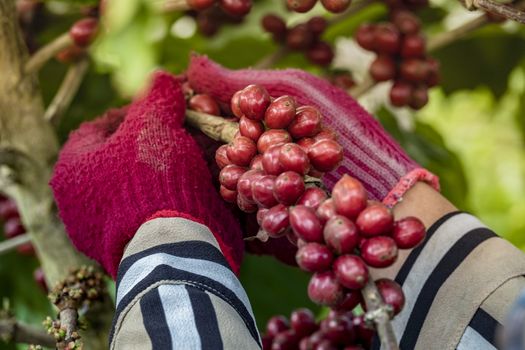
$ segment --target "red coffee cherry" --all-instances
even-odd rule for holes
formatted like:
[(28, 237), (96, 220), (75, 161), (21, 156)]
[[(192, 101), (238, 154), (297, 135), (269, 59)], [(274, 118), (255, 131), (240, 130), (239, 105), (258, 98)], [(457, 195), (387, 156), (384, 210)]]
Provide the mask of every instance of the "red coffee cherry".
[(310, 310), (305, 308), (295, 310), (291, 313), (290, 320), (292, 329), (300, 336), (303, 337), (312, 334), (318, 327), (316, 323), (314, 314)]
[(279, 316), (274, 316), (268, 320), (266, 327), (266, 334), (269, 336), (274, 337), (280, 333), (281, 333), (289, 329), (290, 327), (289, 323), (286, 317), (285, 317), (281, 315), (277, 315)]
[(209, 8), (214, 5), (215, 1), (216, 0), (186, 0), (187, 3), (190, 8), (197, 11), (201, 11), (206, 9)]
[(259, 85), (250, 85), (243, 89), (239, 97), (239, 105), (240, 109), (245, 116), (250, 119), (258, 120), (262, 120), (264, 118), (264, 114), (271, 101), (270, 96), (265, 88)]
[(323, 140), (330, 140), (337, 141), (337, 134), (332, 130), (328, 128), (323, 128), (315, 137), (314, 135), (313, 139), (315, 142)]
[(316, 141), (315, 139), (310, 137), (305, 137), (307, 138), (302, 138), (295, 142), (297, 144), (302, 147), (304, 151), (308, 153), (309, 149)]
[(8, 198), (1, 201), (0, 202), (0, 219), (2, 219), (5, 221), (12, 218), (18, 218), (19, 214), (17, 206), (14, 200)]
[(298, 205), (293, 207), (289, 209), (290, 215), (290, 224), (293, 231), (297, 236), (307, 242), (323, 242), (323, 228), (321, 223), (315, 214), (314, 209), (307, 207), (303, 205)]
[(315, 5), (317, 1), (318, 0), (286, 0), (287, 8), (291, 10), (299, 13), (303, 13), (307, 12), (312, 9)]
[(403, 40), (401, 48), (401, 56), (404, 58), (417, 58), (424, 57), (425, 53), (426, 46), (425, 44), (425, 40), (422, 36), (418, 34), (406, 36)]
[(392, 21), (397, 28), (398, 28), (400, 32), (406, 35), (415, 34), (420, 31), (421, 24), (418, 18), (408, 11), (401, 10), (395, 12), (392, 17)]
[(343, 158), (343, 149), (341, 145), (335, 141), (330, 139), (325, 139), (316, 142), (309, 148), (308, 153), (308, 157), (310, 161), (314, 168), (322, 172), (328, 172), (334, 169), (339, 165)]
[(98, 24), (98, 20), (95, 18), (86, 18), (79, 20), (72, 25), (69, 31), (69, 35), (75, 44), (80, 47), (85, 47), (89, 45), (92, 41), (96, 35)]
[(370, 348), (371, 343), (372, 339), (375, 335), (374, 329), (370, 327), (364, 319), (364, 315), (354, 316), (353, 321), (354, 329), (356, 330), (356, 334), (359, 341), (367, 347), (365, 348)]
[(339, 310), (351, 311), (352, 310), (363, 301), (360, 290), (349, 290), (351, 291), (347, 291), (341, 303), (336, 306), (336, 309)]
[(359, 256), (355, 255), (342, 255), (335, 260), (333, 264), (333, 269), (336, 277), (339, 282), (344, 286), (351, 289), (360, 289), (364, 287), (368, 281), (369, 276), (368, 269), (363, 261)]
[(401, 81), (397, 81), (399, 82), (395, 82), (390, 91), (390, 102), (395, 106), (400, 107), (408, 105), (411, 100), (412, 96), (412, 86), (408, 83)]
[(258, 209), (256, 204), (245, 197), (238, 193), (237, 194), (237, 205), (241, 211), (245, 212), (246, 213), (255, 213)]
[(398, 29), (394, 26), (388, 23), (384, 23), (376, 26), (375, 33), (375, 39), (376, 41), (375, 48), (378, 52), (382, 53), (391, 54), (395, 54), (399, 52), (401, 43), (401, 36)]
[(280, 145), (287, 143), (292, 141), (290, 134), (285, 130), (271, 129), (266, 131), (262, 134), (257, 142), (257, 148), (260, 154), (264, 154), (271, 146)]
[(357, 246), (359, 241), (359, 237), (357, 229), (353, 222), (345, 217), (340, 215), (336, 215), (326, 222), (323, 233), (324, 239), (327, 245), (335, 252), (340, 255), (343, 254), (352, 253)]
[(389, 305), (393, 308), (394, 315), (397, 315), (403, 309), (405, 302), (405, 297), (402, 289), (400, 285), (394, 281), (386, 278), (382, 278), (375, 282), (379, 292), (384, 302)]
[(278, 175), (285, 171), (280, 161), (280, 157), (281, 153), (282, 145), (276, 145), (271, 147), (263, 154), (262, 165), (266, 173), (272, 175)]
[(407, 59), (402, 62), (400, 68), (401, 79), (402, 78), (407, 81), (415, 83), (423, 83), (427, 78), (429, 74), (429, 66), (427, 62), (419, 59)]
[(312, 137), (321, 131), (321, 122), (322, 116), (318, 109), (312, 106), (302, 106), (297, 109), (296, 117), (289, 126), (288, 130), (290, 134), (293, 138), (298, 139), (306, 137)]
[(255, 142), (257, 142), (259, 138), (264, 132), (264, 127), (260, 121), (250, 119), (243, 116), (239, 121), (239, 131), (241, 135), (247, 137)]
[(280, 152), (279, 161), (284, 171), (293, 171), (302, 175), (307, 174), (310, 169), (310, 164), (308, 156), (304, 150), (298, 145), (294, 143), (287, 143), (282, 146)]
[(376, 46), (375, 36), (375, 32), (376, 26), (368, 24), (363, 24), (358, 27), (355, 36), (355, 38), (358, 44), (363, 48), (367, 50), (374, 51)]
[(316, 214), (323, 224), (329, 220), (333, 217), (337, 215), (336, 209), (332, 199), (330, 198), (322, 202), (318, 207), (316, 211)]
[(269, 106), (265, 113), (264, 121), (267, 127), (271, 129), (285, 129), (291, 123), (295, 116), (296, 111), (296, 107), (295, 100), (290, 96), (285, 95), (279, 97), (272, 102)]
[(278, 238), (284, 235), (286, 230), (289, 226), (289, 217), (288, 208), (281, 204), (277, 204), (277, 205), (269, 209), (264, 216), (261, 226), (263, 230), (267, 232), (270, 237)]
[(334, 345), (342, 345), (351, 344), (354, 340), (355, 336), (354, 334), (353, 325), (351, 317), (344, 315), (337, 315), (337, 316), (330, 318), (325, 319), (321, 324), (321, 329), (324, 333), (325, 341), (329, 343), (326, 345), (331, 347), (327, 348), (322, 349), (339, 349)]
[(321, 2), (323, 6), (327, 10), (333, 13), (340, 13), (344, 11), (350, 6), (351, 2), (351, 0), (321, 0)]
[(308, 243), (300, 248), (298, 250), (296, 254), (296, 261), (298, 265), (302, 270), (310, 272), (321, 272), (330, 269), (331, 264), (333, 259), (333, 255), (330, 249), (325, 245), (313, 242), (315, 243)]
[(240, 91), (238, 91), (232, 96), (230, 104), (230, 108), (232, 112), (237, 118), (241, 118), (243, 116), (243, 112), (241, 111), (239, 101), (240, 103), (240, 98), (242, 91), (241, 89)]
[(240, 17), (244, 16), (250, 12), (252, 5), (251, 0), (219, 0), (219, 3), (222, 9), (227, 13), (233, 16)]
[(275, 183), (274, 190), (274, 194), (277, 200), (281, 203), (285, 205), (292, 205), (296, 203), (300, 196), (304, 193), (305, 189), (304, 178), (299, 174), (295, 172), (291, 171), (287, 171), (282, 173), (276, 178)]
[(253, 158), (257, 153), (257, 148), (253, 140), (243, 136), (239, 136), (234, 139), (228, 146), (227, 151), (227, 156), (230, 161), (234, 164), (241, 166), (248, 166)]
[(412, 217), (407, 217), (395, 222), (392, 234), (392, 237), (400, 249), (411, 249), (415, 247), (421, 243), (424, 239), (426, 235), (426, 230), (424, 225), (418, 218)]
[(370, 74), (374, 80), (379, 81), (387, 81), (395, 78), (397, 69), (396, 70), (396, 65), (394, 61), (391, 56), (384, 55), (380, 55), (373, 61), (370, 67)]
[(319, 36), (325, 31), (328, 25), (328, 24), (325, 18), (320, 16), (314, 16), (309, 19), (306, 23), (306, 24), (313, 35), (318, 37)]
[(22, 234), (26, 232), (26, 231), (19, 217), (13, 217), (5, 221), (4, 226), (4, 233), (5, 237), (9, 239)]
[(227, 202), (232, 203), (236, 203), (237, 201), (237, 191), (235, 190), (230, 190), (225, 187), (226, 186), (221, 185), (220, 187), (220, 191), (219, 191), (222, 198)]
[(252, 183), (252, 195), (255, 202), (261, 207), (268, 208), (272, 207), (278, 203), (274, 195), (274, 191), (275, 181), (276, 177), (272, 175), (266, 175), (259, 178)]
[(263, 171), (257, 170), (249, 170), (242, 175), (239, 179), (237, 183), (237, 192), (247, 200), (247, 201), (254, 202), (252, 192), (252, 185), (254, 181), (261, 177), (265, 175)]
[(319, 188), (315, 187), (311, 187), (306, 189), (304, 193), (297, 202), (298, 205), (303, 205), (312, 209), (316, 210), (328, 197), (325, 191)]
[(351, 219), (356, 217), (367, 205), (367, 194), (362, 184), (357, 180), (345, 174), (335, 185), (332, 191), (332, 196), (337, 212), (341, 215), (343, 215)]
[(361, 212), (357, 218), (356, 223), (361, 235), (365, 237), (370, 237), (390, 233), (393, 227), (394, 219), (391, 210), (381, 203), (379, 203), (370, 205)]
[(252, 160), (252, 161), (249, 166), (250, 170), (264, 170), (262, 163), (263, 156), (261, 154), (257, 154)]
[(308, 287), (308, 296), (314, 303), (318, 304), (331, 306), (332, 305), (336, 305), (340, 303), (344, 296), (343, 287), (337, 280), (333, 272), (331, 271), (325, 271), (327, 272), (315, 273), (311, 278)]
[(197, 94), (192, 97), (189, 101), (189, 105), (190, 109), (203, 113), (219, 116), (220, 114), (220, 110), (219, 106), (215, 100), (210, 96), (206, 94)]
[(295, 332), (295, 331), (290, 329), (280, 333), (276, 335), (273, 341), (271, 350), (282, 350), (293, 349), (297, 348), (298, 344), (300, 340), (299, 336)]
[(436, 86), (439, 82), (440, 80), (439, 69), (439, 62), (436, 60), (431, 58), (427, 58), (426, 62), (427, 62), (429, 72), (428, 73), (425, 83), (426, 83), (428, 87), (432, 87)]
[(397, 258), (398, 252), (397, 246), (395, 242), (392, 238), (384, 236), (377, 236), (365, 240), (361, 247), (361, 256), (366, 263), (371, 266), (379, 268), (383, 267), (387, 267), (394, 263)]
[(327, 43), (322, 41), (318, 41), (318, 42), (308, 49), (306, 53), (306, 57), (313, 63), (322, 66), (328, 66), (332, 61), (334, 57), (334, 53), (332, 47)]
[(272, 34), (274, 39), (279, 42), (283, 41), (286, 37), (287, 29), (285, 21), (280, 17), (276, 15), (272, 14), (268, 14), (263, 17), (262, 21), (262, 25), (264, 29), (268, 32)]
[(418, 86), (413, 90), (411, 99), (409, 103), (409, 106), (414, 109), (417, 110), (421, 109), (423, 107), (427, 104), (429, 99), (428, 94), (428, 88), (424, 86)]
[(314, 37), (312, 33), (309, 29), (307, 25), (302, 23), (293, 27), (287, 32), (286, 41), (287, 46), (291, 49), (296, 50), (305, 50), (311, 46), (314, 41)]

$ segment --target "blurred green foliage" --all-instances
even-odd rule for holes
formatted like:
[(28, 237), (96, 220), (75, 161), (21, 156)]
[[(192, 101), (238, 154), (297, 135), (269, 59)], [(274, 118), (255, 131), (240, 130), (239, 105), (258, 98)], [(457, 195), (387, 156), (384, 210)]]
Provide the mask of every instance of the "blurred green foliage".
[[(443, 84), (433, 90), (429, 105), (414, 115), (412, 128), (400, 128), (395, 116), (384, 108), (376, 114), (381, 122), (416, 160), (440, 176), (444, 194), (460, 208), (478, 215), (498, 232), (525, 250), (525, 147), (525, 60), (524, 29), (509, 25), (490, 25), (465, 38), (443, 48), (434, 54), (442, 62)], [(290, 24), (298, 22), (312, 15), (288, 14), (279, 0), (257, 1), (251, 14), (242, 25), (223, 27), (216, 37), (206, 38), (198, 34), (183, 39), (174, 35), (173, 24), (181, 18), (181, 14), (160, 14), (149, 0), (113, 0), (106, 21), (107, 28), (92, 49), (94, 61), (77, 97), (58, 128), (61, 141), (65, 140), (69, 131), (100, 114), (107, 108), (120, 106), (142, 86), (152, 69), (162, 67), (176, 73), (183, 72), (191, 52), (200, 52), (231, 68), (248, 67), (274, 51), (277, 46), (261, 31), (259, 23), (262, 16), (269, 12), (284, 14)], [(294, 307), (311, 306), (306, 295), (307, 276), (299, 270), (281, 265), (267, 257), (247, 257), (243, 266), (241, 278), (251, 300), (260, 326), (274, 313), (288, 314)], [(11, 254), (0, 257), (0, 297), (10, 298), (19, 318), (36, 324), (51, 312), (45, 297), (37, 288), (30, 275), (37, 264), (36, 259)], [(386, 11), (382, 5), (377, 4), (332, 26), (324, 35), (330, 43), (342, 36), (350, 37), (357, 26), (364, 21), (377, 21), (386, 17)], [(49, 102), (64, 76), (66, 67), (53, 61), (42, 70), (40, 79), (45, 101)], [(38, 41), (44, 42), (64, 31), (81, 14), (73, 13), (65, 16), (49, 16)], [(428, 31), (434, 33), (443, 29), (444, 8), (431, 8), (422, 13)], [(311, 65), (300, 54), (291, 54), (278, 63), (278, 67), (299, 67), (317, 75), (324, 71)], [(319, 6), (313, 13), (326, 15)]]

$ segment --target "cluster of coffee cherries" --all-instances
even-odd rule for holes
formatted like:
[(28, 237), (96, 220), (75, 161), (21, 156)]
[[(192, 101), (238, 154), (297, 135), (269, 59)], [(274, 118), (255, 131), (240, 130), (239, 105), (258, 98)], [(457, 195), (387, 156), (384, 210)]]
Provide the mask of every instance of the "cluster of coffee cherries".
[(281, 315), (272, 317), (267, 323), (265, 333), (262, 338), (263, 346), (263, 350), (286, 350), (290, 349), (309, 350), (329, 350), (333, 349), (356, 350), (362, 350), (370, 347), (371, 340), (374, 334), (373, 328), (367, 325), (362, 314), (358, 316), (349, 311), (337, 311), (331, 310), (325, 319), (317, 323), (311, 310), (304, 308), (293, 310), (289, 319)]
[(331, 82), (334, 85), (342, 89), (347, 90), (353, 88), (356, 84), (351, 73), (349, 71), (341, 70), (336, 70), (332, 72), (327, 76), (327, 80)]
[(421, 32), (421, 24), (419, 20), (411, 11), (395, 11), (392, 15), (391, 22), (361, 25), (356, 32), (356, 42), (365, 49), (375, 52), (377, 56), (370, 66), (369, 71), (372, 78), (377, 81), (393, 81), (394, 83), (390, 91), (390, 101), (395, 106), (409, 106), (417, 111), (428, 103), (428, 89), (438, 84), (439, 80), (439, 65), (437, 61), (429, 57), (426, 52), (426, 41)]
[(386, 5), (391, 9), (396, 10), (404, 10), (404, 9), (412, 11), (416, 11), (428, 6), (430, 1), (426, 0), (385, 0)]
[[(15, 202), (10, 198), (0, 195), (0, 221), (3, 221), (3, 232), (6, 239), (10, 239), (26, 233), (25, 227), (23, 225)], [(32, 273), (35, 281), (43, 290), (47, 292), (47, 288), (43, 272), (40, 266)], [(20, 255), (27, 256), (34, 256), (35, 252), (31, 243), (25, 243), (15, 248)]]
[(189, 14), (195, 17), (199, 31), (204, 35), (209, 37), (215, 35), (223, 24), (232, 24), (241, 23), (246, 15), (250, 12), (252, 5), (252, 0), (187, 0), (187, 3), (191, 10)]
[(326, 192), (315, 186), (306, 188), (305, 178), (320, 178), (324, 172), (332, 171), (342, 160), (343, 150), (336, 140), (334, 132), (322, 126), (322, 116), (318, 109), (312, 106), (297, 106), (293, 97), (285, 95), (272, 99), (264, 87), (257, 85), (250, 85), (235, 93), (231, 101), (231, 110), (239, 120), (239, 130), (232, 142), (217, 149), (215, 158), (220, 170), (219, 178), (221, 195), (228, 202), (236, 203), (241, 210), (250, 213), (257, 212), (259, 224), (270, 237), (280, 237), (286, 235), (289, 230), (288, 207), (295, 205), (304, 206), (326, 198)]
[(60, 52), (55, 56), (57, 60), (63, 63), (69, 63), (74, 62), (85, 55), (87, 47), (90, 45), (96, 36), (98, 28), (98, 19), (94, 17), (85, 17), (75, 22), (70, 28), (69, 35), (73, 42), (73, 44)]
[(312, 63), (322, 66), (327, 66), (332, 62), (334, 55), (332, 47), (326, 42), (321, 40), (321, 36), (327, 27), (327, 22), (323, 17), (317, 16), (310, 18), (307, 22), (298, 24), (288, 29), (284, 19), (274, 14), (266, 14), (262, 20), (262, 25), (265, 31), (271, 34), (274, 41), (292, 50), (304, 52), (305, 57)]
[[(289, 10), (301, 13), (309, 12), (316, 4), (318, 0), (286, 0), (286, 5)], [(346, 10), (351, 5), (351, 0), (320, 0), (323, 7), (328, 11), (334, 13), (340, 13)]]

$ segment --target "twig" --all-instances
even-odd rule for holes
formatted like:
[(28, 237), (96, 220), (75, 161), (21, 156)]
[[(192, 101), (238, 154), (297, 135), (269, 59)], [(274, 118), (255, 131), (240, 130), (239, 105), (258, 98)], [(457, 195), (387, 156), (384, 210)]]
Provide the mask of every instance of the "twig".
[(468, 10), (472, 11), (480, 9), (497, 15), (520, 23), (525, 24), (525, 12), (519, 10), (518, 8), (501, 3), (496, 2), (491, 0), (459, 0)]
[(282, 46), (277, 49), (277, 50), (270, 54), (264, 57), (256, 63), (254, 64), (254, 68), (259, 69), (267, 69), (273, 66), (279, 61), (287, 55), (290, 51), (287, 47), (283, 46)]
[(62, 116), (69, 106), (77, 92), (88, 69), (89, 63), (89, 59), (85, 58), (70, 66), (63, 81), (62, 82), (60, 87), (49, 106), (48, 106), (44, 115), (44, 119), (56, 126), (59, 122)]
[(37, 327), (19, 322), (17, 322), (14, 318), (0, 319), (0, 338), (7, 342), (11, 342), (29, 344), (35, 344), (50, 348), (54, 348), (56, 344), (54, 338), (43, 330)]
[(158, 5), (159, 9), (163, 11), (164, 12), (185, 11), (190, 9), (186, 0), (160, 0)]
[(382, 347), (387, 350), (398, 350), (399, 348), (390, 321), (390, 316), (392, 312), (391, 307), (384, 304), (375, 283), (370, 279), (362, 291), (362, 294), (368, 310), (365, 315), (365, 319), (374, 323), (380, 339)]
[(78, 330), (78, 312), (76, 308), (66, 308), (61, 310), (59, 314), (60, 321), (61, 325), (66, 332), (64, 344), (65, 342), (66, 346), (69, 342), (77, 340), (79, 339), (77, 328)]
[(73, 42), (68, 32), (66, 32), (59, 36), (49, 43), (44, 46), (39, 50), (31, 56), (25, 65), (25, 74), (29, 75), (38, 71), (44, 64), (58, 53), (69, 46), (73, 45)]
[(190, 110), (186, 110), (186, 121), (192, 126), (200, 130), (209, 137), (215, 140), (227, 143), (233, 140), (235, 134), (238, 130), (238, 123), (227, 121), (221, 117), (211, 115)]
[(25, 234), (17, 236), (16, 236), (0, 243), (0, 255), (7, 253), (11, 251), (24, 244), (31, 242), (31, 238), (29, 234)]

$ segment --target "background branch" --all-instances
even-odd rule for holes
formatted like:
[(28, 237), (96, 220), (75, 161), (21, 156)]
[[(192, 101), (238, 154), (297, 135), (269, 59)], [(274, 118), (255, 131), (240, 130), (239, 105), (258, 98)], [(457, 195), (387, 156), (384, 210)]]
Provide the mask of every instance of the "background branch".
[(31, 56), (25, 65), (25, 70), (26, 74), (31, 74), (36, 72), (48, 61), (61, 51), (70, 46), (74, 44), (68, 32), (61, 35), (41, 48)]
[(0, 338), (8, 342), (12, 341), (16, 343), (33, 344), (51, 348), (55, 348), (55, 339), (41, 328), (19, 322), (12, 318), (8, 319), (0, 319)]
[(525, 24), (525, 12), (520, 11), (520, 9), (509, 5), (490, 0), (459, 0), (467, 9), (472, 11), (479, 9), (502, 17), (511, 20), (521, 23)]
[(24, 244), (31, 242), (31, 238), (29, 234), (23, 234), (6, 240), (2, 242), (0, 242), (0, 255), (2, 255), (11, 251)]

